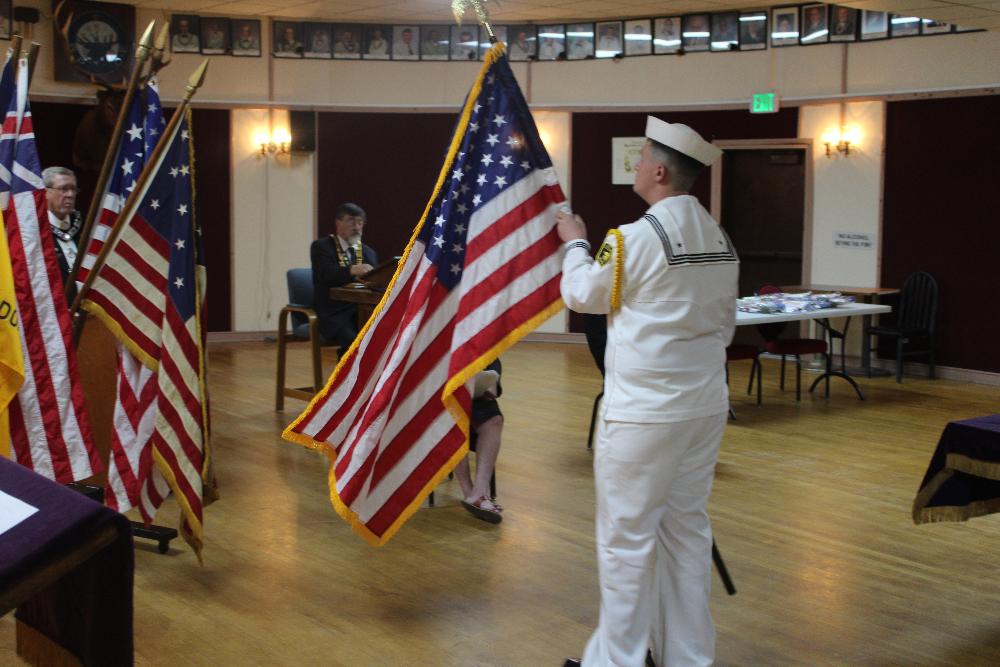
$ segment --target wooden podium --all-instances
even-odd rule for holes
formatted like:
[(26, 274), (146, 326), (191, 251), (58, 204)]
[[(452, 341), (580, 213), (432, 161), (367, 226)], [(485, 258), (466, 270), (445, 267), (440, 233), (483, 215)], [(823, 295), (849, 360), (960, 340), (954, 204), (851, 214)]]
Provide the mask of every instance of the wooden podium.
[(341, 287), (329, 288), (329, 297), (335, 300), (356, 303), (358, 307), (357, 327), (360, 332), (372, 315), (375, 307), (381, 300), (386, 288), (395, 274), (400, 258), (395, 257), (380, 264), (363, 276), (361, 282), (350, 283)]

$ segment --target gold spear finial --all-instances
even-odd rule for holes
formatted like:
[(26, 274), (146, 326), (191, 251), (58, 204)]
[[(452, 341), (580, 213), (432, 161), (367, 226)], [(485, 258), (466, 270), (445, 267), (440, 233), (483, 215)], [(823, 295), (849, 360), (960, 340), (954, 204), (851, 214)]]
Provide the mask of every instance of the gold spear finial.
[(201, 65), (191, 74), (186, 88), (188, 98), (192, 96), (203, 83), (205, 77), (205, 73), (209, 63), (209, 59), (205, 59)]
[(155, 27), (155, 20), (150, 22), (142, 34), (138, 43), (136, 51), (136, 57), (139, 62), (144, 62), (149, 56), (152, 50), (153, 42), (153, 31)]

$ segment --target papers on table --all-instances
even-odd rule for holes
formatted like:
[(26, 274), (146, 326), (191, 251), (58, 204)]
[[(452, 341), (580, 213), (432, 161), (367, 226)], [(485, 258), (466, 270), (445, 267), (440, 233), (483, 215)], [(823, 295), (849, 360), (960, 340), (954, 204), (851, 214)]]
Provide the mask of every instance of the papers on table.
[(828, 293), (820, 293), (804, 292), (802, 293), (776, 293), (739, 298), (737, 302), (737, 309), (742, 312), (757, 313), (783, 313), (809, 311), (833, 308), (842, 305), (855, 302), (855, 297), (842, 295), (838, 292)]
[(0, 534), (4, 533), (16, 526), (38, 511), (38, 508), (30, 505), (9, 494), (0, 491)]

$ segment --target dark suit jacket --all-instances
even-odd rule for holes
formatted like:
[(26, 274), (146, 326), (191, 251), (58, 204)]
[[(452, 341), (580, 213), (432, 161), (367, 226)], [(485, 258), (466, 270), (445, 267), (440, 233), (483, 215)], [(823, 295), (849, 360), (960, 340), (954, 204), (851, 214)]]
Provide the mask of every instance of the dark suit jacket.
[[(342, 286), (354, 281), (349, 268), (340, 265), (335, 244), (340, 242), (333, 236), (328, 236), (312, 242), (310, 250), (313, 279), (315, 307), (319, 321), (320, 331), (324, 339), (343, 345), (353, 339), (357, 332), (357, 304), (330, 299), (329, 288)], [(375, 266), (378, 262), (376, 253), (369, 246), (362, 244), (362, 262)]]

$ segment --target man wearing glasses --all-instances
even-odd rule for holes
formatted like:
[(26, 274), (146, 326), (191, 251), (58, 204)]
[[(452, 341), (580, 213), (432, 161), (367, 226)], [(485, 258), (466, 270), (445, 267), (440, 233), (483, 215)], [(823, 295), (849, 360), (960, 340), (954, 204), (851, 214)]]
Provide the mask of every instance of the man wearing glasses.
[(65, 167), (53, 166), (43, 170), (42, 175), (46, 191), (49, 224), (55, 241), (56, 252), (62, 277), (64, 282), (77, 256), (77, 239), (82, 223), (82, 218), (76, 208), (76, 198), (78, 193), (77, 180), (73, 171)]

